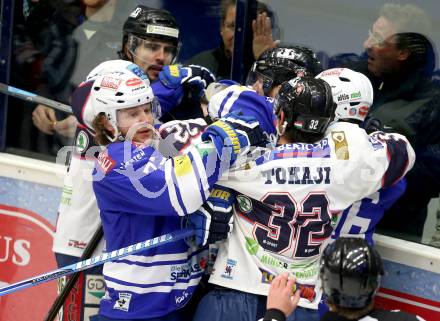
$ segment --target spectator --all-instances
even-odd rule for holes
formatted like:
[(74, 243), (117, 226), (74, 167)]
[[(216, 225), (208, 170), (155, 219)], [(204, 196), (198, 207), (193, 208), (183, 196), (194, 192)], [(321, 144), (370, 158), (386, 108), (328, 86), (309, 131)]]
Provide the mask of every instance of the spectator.
[(440, 157), (439, 147), (440, 139), (440, 111), (438, 107), (440, 100), (439, 88), (431, 80), (435, 63), (434, 49), (428, 37), (430, 20), (426, 13), (414, 5), (386, 4), (380, 10), (379, 17), (373, 25), (368, 37), (364, 44), (367, 55), (366, 59), (345, 64), (348, 68), (365, 73), (372, 83), (374, 92), (374, 100), (369, 115), (380, 120), (384, 126), (385, 131), (394, 131), (405, 135), (414, 147), (417, 156), (414, 168), (407, 176), (407, 189), (403, 195), (386, 213), (378, 228), (388, 232), (407, 235), (411, 240), (420, 241), (427, 213), (427, 205), (432, 197), (438, 197), (440, 190), (440, 171), (437, 165)]
[[(82, 82), (90, 70), (100, 62), (117, 58), (117, 51), (120, 45), (120, 40), (119, 36), (123, 21), (127, 16), (133, 2), (110, 0), (81, 0), (84, 7), (84, 13), (77, 21), (76, 28), (69, 31), (61, 28), (64, 24), (56, 24), (52, 27), (51, 32), (44, 41), (44, 52), (43, 73), (48, 81), (48, 88), (53, 98), (69, 104), (71, 94), (74, 88)], [(39, 104), (35, 109), (32, 116), (34, 125), (42, 132), (49, 135), (58, 134), (64, 137), (74, 137), (77, 122), (74, 116), (65, 117), (65, 114), (58, 113), (52, 108)], [(69, 141), (64, 139), (64, 145)]]
[[(340, 238), (326, 248), (321, 258), (320, 269), (320, 277), (323, 287), (323, 291), (326, 295), (330, 309), (321, 319), (321, 321), (375, 320), (380, 321), (424, 321), (421, 317), (396, 310), (390, 311), (374, 309), (374, 297), (379, 287), (383, 273), (383, 266), (381, 258), (377, 251), (363, 239), (351, 237), (349, 238)], [(292, 300), (292, 291), (294, 287), (294, 280), (288, 280), (288, 275), (284, 274), (276, 277), (272, 283), (269, 292), (267, 310), (264, 321), (284, 321), (297, 307), (296, 295)]]
[[(235, 21), (236, 12), (235, 5), (235, 0), (222, 0), (220, 4), (220, 28), (221, 42), (219, 47), (215, 49), (202, 52), (189, 59), (188, 63), (193, 63), (201, 65), (207, 68), (215, 74), (218, 79), (230, 78), (231, 70), (232, 57), (234, 49)], [(274, 18), (272, 13), (265, 4), (258, 2), (257, 11), (257, 17), (252, 23), (253, 35), (252, 50), (254, 59), (258, 58), (265, 50), (276, 47), (278, 42), (273, 40), (272, 32), (272, 28), (274, 24)]]

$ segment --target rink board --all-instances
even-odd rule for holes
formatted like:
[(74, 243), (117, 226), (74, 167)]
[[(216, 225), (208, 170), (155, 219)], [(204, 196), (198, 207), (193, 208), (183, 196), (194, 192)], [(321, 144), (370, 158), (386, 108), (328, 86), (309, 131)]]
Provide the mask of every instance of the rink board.
[[(12, 155), (0, 154), (0, 282), (11, 283), (57, 268), (51, 248), (58, 206), (61, 195), (62, 182), (65, 168), (49, 163)], [(376, 244), (385, 261), (385, 274), (376, 304), (384, 308), (404, 310), (418, 314), (429, 321), (440, 321), (440, 250), (430, 247), (380, 235), (375, 235)], [(58, 282), (54, 281), (0, 297), (0, 320), (16, 321), (23, 320), (43, 320), (56, 295)]]

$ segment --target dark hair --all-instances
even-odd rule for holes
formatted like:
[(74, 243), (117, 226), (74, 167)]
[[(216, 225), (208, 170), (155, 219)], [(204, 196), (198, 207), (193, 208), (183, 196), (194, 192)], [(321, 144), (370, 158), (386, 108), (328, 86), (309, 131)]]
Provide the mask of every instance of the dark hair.
[(434, 49), (432, 44), (429, 39), (425, 36), (421, 34), (412, 32), (407, 32), (405, 33), (399, 33), (395, 34), (396, 46), (399, 49), (407, 49), (410, 51), (410, 55), (407, 61), (407, 65), (412, 67), (410, 69), (424, 69), (426, 76), (431, 76), (435, 67), (436, 58)]
[(95, 131), (95, 141), (98, 145), (102, 145), (104, 146), (110, 144), (111, 142), (108, 137), (109, 136), (111, 137), (113, 134), (105, 128), (105, 123), (106, 117), (105, 113), (101, 113), (95, 117), (92, 123), (92, 125)]

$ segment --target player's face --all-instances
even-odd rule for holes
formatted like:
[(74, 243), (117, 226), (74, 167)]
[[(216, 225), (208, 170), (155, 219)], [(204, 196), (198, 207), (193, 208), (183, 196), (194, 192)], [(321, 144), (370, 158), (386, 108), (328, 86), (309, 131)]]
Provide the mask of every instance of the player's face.
[(401, 65), (401, 61), (400, 57), (402, 51), (397, 48), (394, 35), (397, 29), (390, 21), (383, 17), (379, 17), (373, 25), (371, 30), (369, 32), (369, 37), (364, 41), (364, 46), (367, 50), (368, 58), (368, 70), (374, 75), (378, 77), (398, 71)]
[(222, 25), (220, 35), (221, 33), (222, 40), (225, 47), (226, 53), (230, 56), (232, 55), (234, 42), (235, 23), (235, 19), (236, 13), (235, 6), (229, 6), (227, 12), (225, 20)]
[(122, 135), (130, 139), (135, 142), (142, 143), (152, 139), (154, 133), (152, 125), (153, 125), (153, 116), (151, 110), (151, 103), (142, 105), (130, 108), (119, 110), (117, 114), (117, 118), (118, 128)]
[(158, 76), (164, 65), (169, 65), (174, 58), (177, 52), (177, 48), (172, 43), (168, 42), (161, 41), (154, 39), (146, 40), (137, 38), (137, 45), (135, 49), (130, 51), (133, 57), (133, 62), (142, 68), (145, 72), (150, 80), (150, 81), (154, 81)]

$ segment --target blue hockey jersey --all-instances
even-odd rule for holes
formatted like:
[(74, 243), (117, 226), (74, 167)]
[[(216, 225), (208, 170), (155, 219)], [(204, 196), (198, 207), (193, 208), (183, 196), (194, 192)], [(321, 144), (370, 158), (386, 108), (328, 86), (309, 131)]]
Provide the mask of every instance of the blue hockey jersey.
[[(193, 212), (199, 208), (209, 195), (209, 189), (219, 177), (218, 163), (213, 166), (213, 170), (209, 171), (210, 163), (214, 157), (207, 156), (201, 157), (197, 147), (192, 147), (186, 155), (173, 158), (165, 158), (151, 146), (139, 146), (121, 142), (110, 144), (105, 152), (100, 153), (94, 173), (93, 186), (98, 204), (107, 244), (107, 250), (112, 251), (144, 240), (180, 229), (182, 216)], [(202, 275), (206, 261), (206, 252), (199, 250), (183, 241), (179, 241), (104, 264), (103, 272), (107, 287), (107, 291), (101, 302), (101, 314), (110, 318), (127, 319), (160, 317), (184, 306), (190, 298)]]
[(385, 211), (391, 207), (404, 192), (406, 188), (406, 180), (403, 178), (395, 184), (389, 187), (384, 188), (361, 200), (356, 202), (342, 212), (339, 216), (334, 230), (331, 237), (333, 240), (339, 237), (359, 236), (366, 239), (373, 246), (373, 234), (375, 230), (375, 227), (383, 217)]

